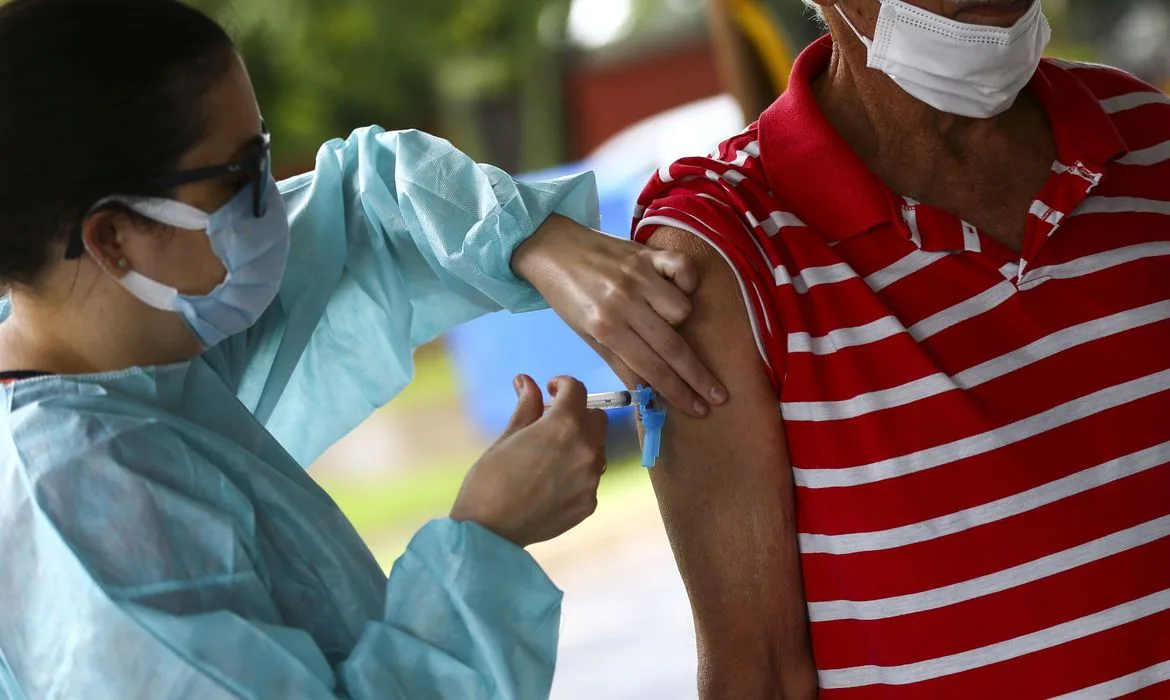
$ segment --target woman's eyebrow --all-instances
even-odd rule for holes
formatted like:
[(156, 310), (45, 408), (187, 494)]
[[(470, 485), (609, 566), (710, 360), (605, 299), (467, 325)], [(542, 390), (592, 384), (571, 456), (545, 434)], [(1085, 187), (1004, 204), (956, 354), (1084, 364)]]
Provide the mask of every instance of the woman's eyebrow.
[(263, 134), (258, 134), (244, 141), (230, 156), (230, 160), (237, 160), (258, 146), (263, 144)]

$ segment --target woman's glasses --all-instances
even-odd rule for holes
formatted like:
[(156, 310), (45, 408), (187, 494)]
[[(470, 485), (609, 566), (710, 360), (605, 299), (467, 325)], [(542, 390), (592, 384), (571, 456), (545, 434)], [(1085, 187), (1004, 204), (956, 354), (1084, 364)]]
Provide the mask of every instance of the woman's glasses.
[(229, 163), (186, 171), (182, 171), (151, 181), (151, 186), (166, 189), (170, 189), (184, 185), (216, 178), (240, 175), (246, 176), (252, 189), (253, 216), (260, 218), (266, 214), (271, 176), (270, 135), (266, 127), (262, 127), (262, 131), (256, 140), (240, 158)]
[[(186, 171), (182, 171), (151, 180), (148, 184), (153, 188), (168, 190), (184, 185), (222, 177), (243, 176), (247, 178), (246, 186), (250, 186), (252, 193), (252, 212), (257, 219), (266, 216), (271, 178), (270, 133), (263, 123), (261, 133), (239, 158), (229, 163)], [(64, 257), (69, 260), (80, 258), (84, 251), (82, 236), (82, 224), (78, 224), (71, 235)]]

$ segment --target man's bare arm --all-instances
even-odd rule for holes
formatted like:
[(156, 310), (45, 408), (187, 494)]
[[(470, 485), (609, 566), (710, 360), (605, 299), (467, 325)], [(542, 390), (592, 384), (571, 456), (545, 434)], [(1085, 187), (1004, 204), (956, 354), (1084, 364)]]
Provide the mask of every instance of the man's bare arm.
[(649, 239), (650, 246), (681, 251), (698, 264), (701, 285), (693, 296), (694, 311), (680, 331), (706, 364), (726, 386), (732, 399), (701, 420), (671, 409), (665, 425), (660, 463), (650, 472), (662, 516), (691, 601), (698, 637), (700, 697), (704, 700), (768, 700), (816, 697), (816, 677), (808, 636), (807, 610), (802, 587), (794, 514), (793, 483), (779, 407), (756, 347), (739, 285), (725, 261), (715, 250), (693, 235), (677, 229), (661, 228)]

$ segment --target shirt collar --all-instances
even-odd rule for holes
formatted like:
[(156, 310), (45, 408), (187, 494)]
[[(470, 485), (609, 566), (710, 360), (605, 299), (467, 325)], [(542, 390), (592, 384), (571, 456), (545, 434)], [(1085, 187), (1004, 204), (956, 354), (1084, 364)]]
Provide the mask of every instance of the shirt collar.
[(1127, 153), (1127, 145), (1100, 101), (1074, 72), (1061, 66), (1058, 61), (1044, 59), (1027, 87), (1036, 96), (1047, 115), (1051, 127), (1060, 162), (1068, 166), (1080, 162), (1094, 170), (1098, 170), (1106, 163)]
[(870, 170), (824, 116), (814, 94), (813, 82), (828, 67), (832, 54), (832, 38), (827, 34), (802, 51), (794, 64), (787, 90), (760, 117), (761, 158), (771, 186), (798, 209), (795, 213), (808, 225), (829, 240), (836, 241), (867, 231), (888, 221), (891, 216), (885, 185)]
[[(832, 36), (825, 35), (805, 49), (795, 61), (787, 90), (760, 117), (761, 158), (771, 186), (795, 209), (794, 213), (825, 238), (835, 242), (866, 232), (893, 219), (898, 213), (891, 206), (890, 192), (826, 119), (815, 97), (813, 81), (827, 69), (832, 56)], [(1127, 152), (1127, 146), (1104, 108), (1082, 80), (1056, 63), (1044, 60), (1027, 88), (1037, 96), (1051, 123), (1059, 160), (1068, 166), (1080, 162), (1095, 170)]]

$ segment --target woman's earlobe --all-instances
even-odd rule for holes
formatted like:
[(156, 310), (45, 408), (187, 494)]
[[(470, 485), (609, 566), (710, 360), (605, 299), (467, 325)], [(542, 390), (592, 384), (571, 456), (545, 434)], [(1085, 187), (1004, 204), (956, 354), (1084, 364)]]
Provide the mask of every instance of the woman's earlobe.
[(108, 274), (115, 278), (120, 279), (130, 272), (132, 268), (130, 260), (119, 253), (115, 253), (104, 250), (91, 250), (89, 252), (89, 256), (94, 259), (94, 262)]
[(130, 267), (130, 262), (121, 249), (120, 238), (114, 222), (115, 211), (94, 211), (83, 224), (81, 233), (83, 246), (88, 255), (100, 267), (116, 277), (121, 277)]

